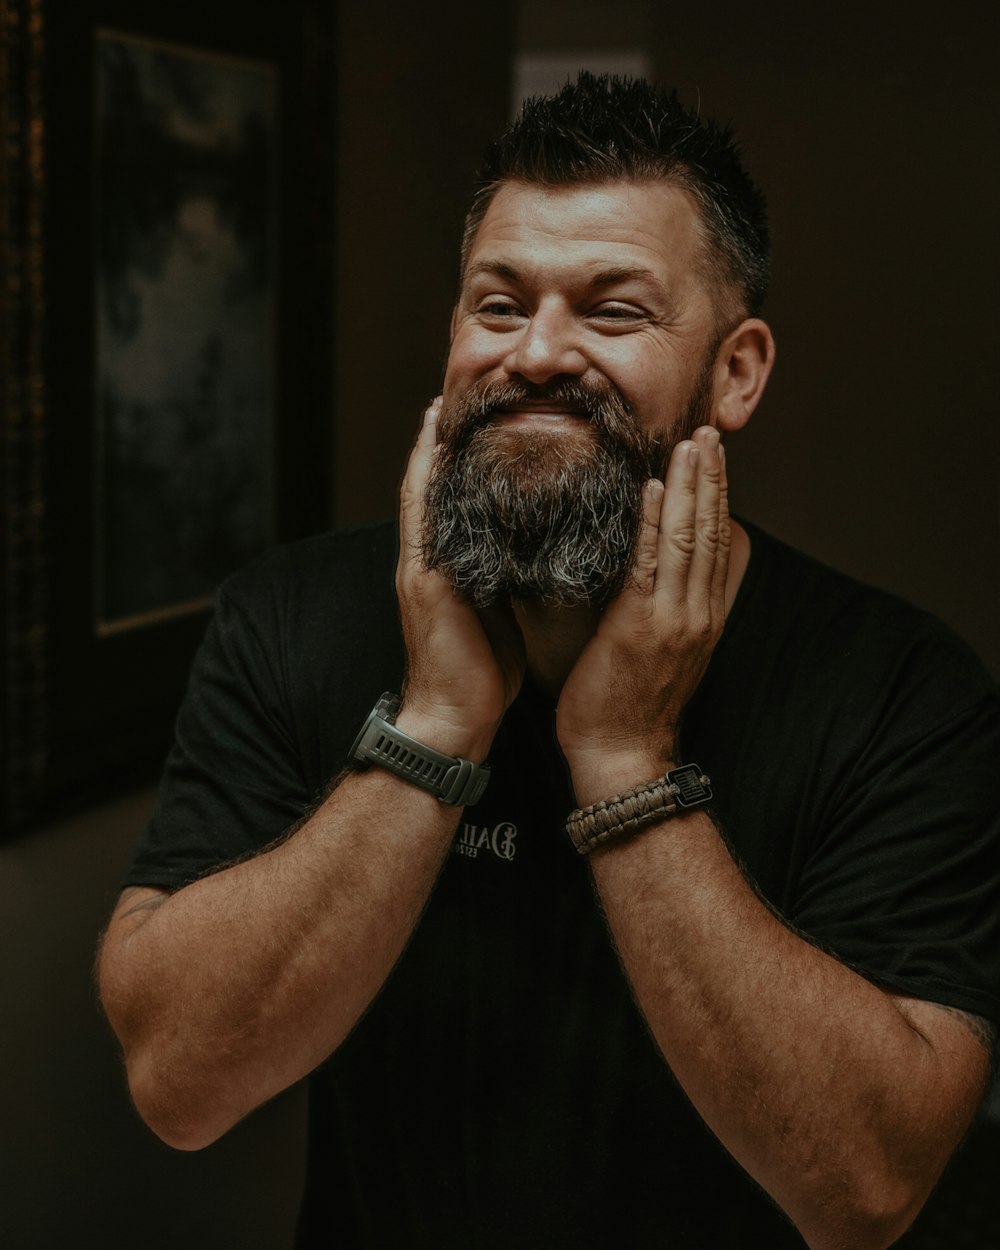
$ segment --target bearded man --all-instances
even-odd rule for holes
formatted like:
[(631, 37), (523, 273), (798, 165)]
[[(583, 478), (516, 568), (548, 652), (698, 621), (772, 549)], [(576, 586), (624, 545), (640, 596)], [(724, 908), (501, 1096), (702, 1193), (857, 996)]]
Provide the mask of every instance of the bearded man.
[(311, 1076), (310, 1164), (300, 1246), (513, 1247), (888, 1247), (913, 1219), (973, 1116), (986, 1082), (998, 1009), (997, 696), (976, 662), (937, 622), (823, 567), (728, 515), (722, 435), (745, 425), (764, 390), (775, 348), (761, 313), (768, 247), (763, 203), (724, 133), (644, 84), (584, 76), (553, 98), (531, 102), (489, 156), (470, 214), (442, 396), (428, 407), (402, 485), (398, 548), (384, 525), (279, 550), (223, 586), (156, 807), (103, 945), (102, 990), (140, 1114), (171, 1145), (196, 1150), (295, 1080)]

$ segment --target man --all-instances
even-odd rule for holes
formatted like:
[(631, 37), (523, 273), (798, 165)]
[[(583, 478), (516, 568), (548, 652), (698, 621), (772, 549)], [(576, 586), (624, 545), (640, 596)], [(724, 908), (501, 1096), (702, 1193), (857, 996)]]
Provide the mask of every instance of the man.
[[(139, 1111), (166, 1141), (189, 1150), (208, 1144), (271, 1095), (312, 1072), (309, 1180), (301, 1245), (471, 1247), (887, 1247), (910, 1223), (968, 1125), (986, 1084), (998, 1007), (996, 696), (976, 663), (939, 625), (894, 600), (832, 573), (728, 516), (722, 435), (743, 426), (758, 403), (774, 358), (770, 330), (759, 317), (768, 253), (763, 204), (724, 134), (644, 85), (582, 76), (555, 98), (533, 103), (490, 155), (470, 215), (442, 396), (429, 406), (402, 484), (398, 564), (390, 528), (367, 528), (278, 551), (227, 583), (196, 669), (158, 806), (103, 944), (102, 991)], [(376, 695), (402, 686), (403, 700), (364, 720)]]

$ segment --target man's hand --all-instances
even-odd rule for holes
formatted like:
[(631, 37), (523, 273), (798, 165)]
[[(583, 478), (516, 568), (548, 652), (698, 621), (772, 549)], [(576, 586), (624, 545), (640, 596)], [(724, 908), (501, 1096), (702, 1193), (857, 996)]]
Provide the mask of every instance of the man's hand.
[(396, 580), (407, 659), (407, 673), (402, 710), (396, 720), (400, 727), (444, 751), (484, 758), (501, 719), (520, 688), (525, 670), (524, 645), (511, 613), (498, 609), (480, 614), (457, 595), (445, 577), (424, 565), (421, 542), (424, 498), (436, 455), (437, 423), (442, 401), (438, 396), (427, 410), (402, 482), (400, 511), (401, 547)]
[(731, 541), (723, 450), (716, 429), (703, 426), (673, 450), (664, 486), (656, 480), (646, 484), (643, 501), (643, 518), (632, 581), (605, 612), (594, 635), (566, 680), (557, 708), (557, 736), (572, 772), (578, 804), (586, 805), (658, 776), (677, 763), (677, 735), (682, 712), (702, 677), (724, 625), (726, 579)]

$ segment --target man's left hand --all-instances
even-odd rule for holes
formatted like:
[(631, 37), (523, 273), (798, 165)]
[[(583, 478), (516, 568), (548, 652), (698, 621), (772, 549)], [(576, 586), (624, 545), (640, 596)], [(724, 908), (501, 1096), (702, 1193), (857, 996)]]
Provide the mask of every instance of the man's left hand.
[(632, 579), (617, 599), (611, 603), (564, 684), (557, 708), (557, 737), (571, 769), (578, 804), (587, 805), (659, 776), (679, 762), (677, 739), (682, 713), (705, 671), (724, 624), (726, 583), (731, 537), (723, 450), (716, 429), (704, 426), (674, 448), (664, 484), (652, 479), (644, 488), (642, 521)]

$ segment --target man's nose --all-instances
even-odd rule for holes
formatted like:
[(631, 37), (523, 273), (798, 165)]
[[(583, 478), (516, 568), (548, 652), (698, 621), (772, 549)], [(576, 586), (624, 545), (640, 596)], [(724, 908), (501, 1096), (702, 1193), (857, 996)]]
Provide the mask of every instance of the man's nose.
[(518, 375), (533, 383), (545, 383), (560, 375), (581, 376), (588, 367), (579, 339), (579, 330), (569, 309), (538, 308), (520, 332), (504, 364), (508, 373)]

